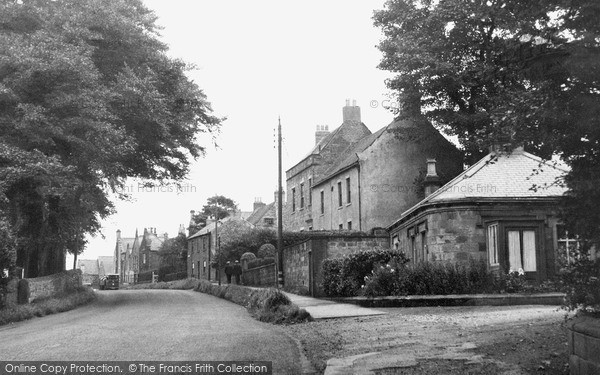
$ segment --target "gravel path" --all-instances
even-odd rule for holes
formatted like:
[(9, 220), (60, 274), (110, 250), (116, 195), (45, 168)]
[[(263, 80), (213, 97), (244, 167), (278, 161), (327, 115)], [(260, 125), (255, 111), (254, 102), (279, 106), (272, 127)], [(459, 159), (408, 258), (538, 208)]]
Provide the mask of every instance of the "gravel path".
[(289, 332), (300, 340), (308, 357), (319, 371), (328, 374), (373, 373), (380, 374), (568, 374), (567, 339), (564, 323), (565, 312), (554, 306), (479, 306), (466, 307), (386, 308), (387, 315), (368, 317), (323, 320), (305, 324), (285, 327)]

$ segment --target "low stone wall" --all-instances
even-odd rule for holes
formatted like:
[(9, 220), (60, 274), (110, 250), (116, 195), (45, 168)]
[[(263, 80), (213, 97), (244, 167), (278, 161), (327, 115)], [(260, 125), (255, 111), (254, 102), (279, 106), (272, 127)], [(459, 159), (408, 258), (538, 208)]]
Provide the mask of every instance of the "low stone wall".
[(600, 319), (586, 318), (577, 318), (569, 323), (568, 328), (569, 358), (570, 375), (595, 375), (600, 374)]
[(389, 249), (389, 237), (387, 234), (373, 235), (342, 236), (328, 235), (312, 238), (284, 248), (284, 287), (303, 292), (316, 297), (325, 296), (322, 288), (323, 280), (322, 263), (325, 259), (341, 257), (361, 251)]
[(243, 285), (253, 286), (268, 287), (277, 287), (276, 268), (276, 264), (268, 264), (260, 267), (244, 270), (242, 276), (242, 281)]
[(73, 291), (82, 286), (82, 277), (81, 270), (77, 269), (78, 270), (71, 270), (47, 276), (27, 279), (29, 283), (29, 300), (30, 302), (36, 299), (50, 297), (59, 294)]

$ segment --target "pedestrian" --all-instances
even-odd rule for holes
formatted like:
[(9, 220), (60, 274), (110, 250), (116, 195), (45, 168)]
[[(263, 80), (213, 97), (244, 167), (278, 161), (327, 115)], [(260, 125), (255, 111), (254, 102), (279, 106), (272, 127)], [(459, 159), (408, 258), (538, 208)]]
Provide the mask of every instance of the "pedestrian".
[(231, 261), (227, 261), (225, 267), (225, 272), (228, 284), (231, 284), (232, 279), (232, 275), (233, 267), (230, 262)]
[(238, 260), (237, 259), (232, 267), (232, 273), (235, 277), (235, 283), (239, 285), (241, 283), (242, 267)]

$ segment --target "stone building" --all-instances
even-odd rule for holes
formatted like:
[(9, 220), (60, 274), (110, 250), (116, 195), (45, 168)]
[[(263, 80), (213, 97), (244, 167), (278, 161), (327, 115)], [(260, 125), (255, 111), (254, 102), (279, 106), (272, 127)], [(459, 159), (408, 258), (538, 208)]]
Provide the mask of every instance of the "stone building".
[[(465, 262), (472, 260), (485, 260), (491, 270), (502, 272), (523, 270), (528, 278), (539, 280), (546, 279), (554, 274), (556, 256), (561, 252), (566, 253), (566, 248), (578, 245), (577, 238), (572, 238), (562, 229), (558, 217), (558, 201), (567, 189), (556, 182), (565, 174), (566, 170), (526, 152), (520, 148), (510, 152), (494, 151), (399, 216), (397, 220), (387, 228), (390, 233), (392, 247), (406, 252), (413, 262), (430, 261)], [(431, 161), (428, 170), (430, 176), (435, 176), (435, 166)]]
[(218, 221), (218, 223), (213, 220), (209, 220), (206, 226), (188, 237), (188, 252), (187, 269), (188, 277), (200, 279), (213, 280), (216, 278), (216, 272), (211, 267), (211, 263), (214, 259), (217, 253), (221, 238), (222, 233), (235, 226), (252, 227), (254, 226), (244, 219), (239, 215), (234, 215)]
[(138, 263), (139, 265), (139, 272), (159, 271), (160, 263), (160, 258), (158, 252), (163, 243), (168, 237), (167, 233), (158, 235), (155, 228), (144, 228), (144, 232), (139, 247)]
[(319, 126), (315, 135), (316, 144), (309, 154), (286, 172), (287, 192), (288, 199), (284, 213), (285, 229), (294, 231), (311, 230), (351, 230), (367, 232), (377, 227), (385, 227), (397, 219), (402, 212), (422, 199), (421, 180), (425, 173), (424, 168), (427, 158), (438, 159), (442, 178), (449, 180), (462, 171), (462, 154), (448, 141), (422, 116), (407, 120), (397, 120), (373, 134), (361, 121), (360, 108), (347, 102), (343, 109), (343, 124), (329, 133), (326, 127)]

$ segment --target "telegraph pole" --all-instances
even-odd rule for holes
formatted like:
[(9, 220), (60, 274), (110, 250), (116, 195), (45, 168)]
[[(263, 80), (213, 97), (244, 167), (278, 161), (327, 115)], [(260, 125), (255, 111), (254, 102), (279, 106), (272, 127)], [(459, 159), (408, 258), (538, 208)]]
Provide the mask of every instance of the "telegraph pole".
[(278, 287), (282, 288), (284, 284), (283, 275), (283, 243), (282, 234), (283, 230), (282, 215), (282, 150), (282, 131), (281, 122), (279, 116), (278, 127), (278, 199), (277, 197), (278, 204), (277, 208), (278, 224), (277, 236), (278, 266)]

